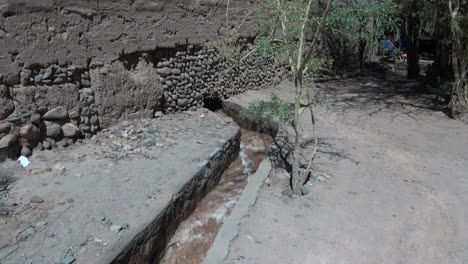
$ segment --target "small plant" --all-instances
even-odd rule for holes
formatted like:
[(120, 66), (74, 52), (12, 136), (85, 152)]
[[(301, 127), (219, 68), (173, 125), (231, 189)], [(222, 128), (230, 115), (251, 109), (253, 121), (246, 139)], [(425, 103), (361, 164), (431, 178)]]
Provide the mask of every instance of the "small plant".
[(285, 124), (289, 124), (293, 121), (294, 115), (294, 109), (292, 105), (284, 101), (274, 94), (271, 94), (271, 101), (257, 101), (250, 103), (248, 107), (241, 110), (241, 115), (245, 117), (249, 115), (253, 117), (257, 122), (263, 122), (269, 120), (275, 120)]

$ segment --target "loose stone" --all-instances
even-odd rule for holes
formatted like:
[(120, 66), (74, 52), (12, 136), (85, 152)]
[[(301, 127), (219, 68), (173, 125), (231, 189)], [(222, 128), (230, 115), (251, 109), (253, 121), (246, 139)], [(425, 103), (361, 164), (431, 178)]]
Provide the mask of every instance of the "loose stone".
[(69, 116), (68, 115), (67, 109), (62, 106), (59, 106), (47, 112), (43, 117), (44, 120), (60, 120), (65, 119)]
[(40, 203), (44, 202), (44, 199), (38, 196), (34, 196), (32, 197), (28, 200), (32, 203)]

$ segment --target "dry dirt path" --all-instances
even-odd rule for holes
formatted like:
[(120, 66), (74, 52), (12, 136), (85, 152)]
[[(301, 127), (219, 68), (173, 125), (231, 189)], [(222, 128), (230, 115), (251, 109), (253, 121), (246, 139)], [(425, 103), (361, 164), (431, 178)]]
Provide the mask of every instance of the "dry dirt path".
[[(229, 254), (223, 263), (328, 263), (332, 264), (349, 263), (410, 263), (415, 264), (468, 263), (468, 124), (448, 119), (435, 107), (429, 107), (434, 96), (417, 91), (417, 83), (407, 82), (402, 72), (378, 76), (370, 75), (353, 79), (320, 84), (320, 92), (327, 95), (328, 105), (317, 108), (320, 143), (321, 149), (317, 164), (318, 170), (332, 176), (327, 181), (311, 181), (309, 196), (287, 198), (280, 193), (288, 181), (283, 174), (272, 175), (268, 184), (263, 186), (255, 205), (241, 223), (239, 236), (232, 241)], [(264, 91), (251, 91), (238, 97), (246, 103), (256, 99), (268, 99), (271, 91), (286, 99), (293, 100), (293, 84), (284, 81), (280, 86)]]

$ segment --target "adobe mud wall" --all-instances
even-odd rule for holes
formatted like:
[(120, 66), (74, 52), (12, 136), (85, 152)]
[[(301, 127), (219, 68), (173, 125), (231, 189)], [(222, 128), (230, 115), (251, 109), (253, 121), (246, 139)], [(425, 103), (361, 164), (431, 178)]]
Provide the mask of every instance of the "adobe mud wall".
[[(152, 0), (112, 1), (98, 1), (70, 0), (62, 1), (2, 0), (0, 4), (0, 161), (6, 157), (29, 156), (34, 148), (47, 149), (56, 147), (62, 149), (84, 138), (89, 138), (100, 129), (125, 119), (156, 117), (162, 113), (201, 108), (206, 98), (222, 99), (249, 89), (255, 89), (273, 82), (281, 70), (272, 60), (250, 56), (243, 60), (239, 57), (229, 64), (214, 48), (205, 48), (203, 44), (221, 39), (220, 34), (225, 28), (226, 1), (208, 0), (188, 1)], [(242, 29), (243, 56), (251, 50), (249, 43), (255, 35), (259, 26), (248, 17)], [(229, 7), (231, 21), (244, 16), (246, 9), (256, 1), (232, 0)]]

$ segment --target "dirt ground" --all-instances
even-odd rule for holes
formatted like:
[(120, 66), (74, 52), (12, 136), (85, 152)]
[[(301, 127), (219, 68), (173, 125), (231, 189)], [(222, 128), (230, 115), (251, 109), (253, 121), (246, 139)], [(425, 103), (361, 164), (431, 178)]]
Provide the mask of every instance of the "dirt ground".
[[(226, 123), (215, 114), (205, 109), (196, 111), (164, 116), (158, 119), (146, 119), (123, 122), (103, 131), (88, 141), (71, 146), (63, 152), (56, 150), (37, 152), (30, 157), (31, 163), (27, 168), (14, 170), (15, 182), (9, 185), (8, 190), (0, 192), (0, 212), (4, 213), (0, 218), (0, 263), (4, 264), (35, 263), (33, 264), (66, 263), (108, 263), (156, 219), (159, 214), (177, 198), (181, 189), (208, 163), (212, 166), (211, 170), (216, 170), (218, 165), (210, 161), (222, 151), (240, 131), (238, 125)], [(5, 171), (9, 163), (1, 164), (0, 172)], [(179, 215), (183, 215), (185, 209), (178, 211)], [(222, 162), (219, 156), (216, 162)]]
[[(358, 78), (319, 84), (319, 94), (327, 96), (327, 103), (317, 109), (320, 150), (317, 162), (317, 178), (309, 182), (310, 194), (302, 197), (286, 197), (281, 194), (287, 183), (287, 175), (279, 171), (275, 172), (261, 189), (256, 204), (242, 221), (238, 237), (231, 242), (230, 252), (223, 263), (332, 263), (425, 263), (468, 263), (468, 123), (448, 119), (433, 101), (436, 96), (416, 82), (406, 82), (403, 69), (398, 68), (384, 75), (366, 74)], [(293, 84), (285, 81), (278, 87), (271, 88), (267, 91), (251, 91), (237, 97), (244, 102), (269, 98), (271, 91), (288, 101), (293, 99)], [(310, 134), (311, 126), (306, 126), (306, 134)]]

